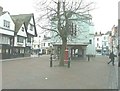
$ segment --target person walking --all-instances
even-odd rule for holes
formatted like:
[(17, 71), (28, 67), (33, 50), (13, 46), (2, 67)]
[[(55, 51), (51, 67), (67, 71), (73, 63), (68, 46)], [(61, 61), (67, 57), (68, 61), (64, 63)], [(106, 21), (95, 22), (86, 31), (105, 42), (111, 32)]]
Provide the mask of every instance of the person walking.
[(108, 63), (108, 64), (112, 62), (113, 67), (114, 65), (114, 61), (116, 56), (117, 57), (112, 51), (109, 56), (110, 60)]
[(118, 67), (120, 67), (120, 51), (118, 54)]

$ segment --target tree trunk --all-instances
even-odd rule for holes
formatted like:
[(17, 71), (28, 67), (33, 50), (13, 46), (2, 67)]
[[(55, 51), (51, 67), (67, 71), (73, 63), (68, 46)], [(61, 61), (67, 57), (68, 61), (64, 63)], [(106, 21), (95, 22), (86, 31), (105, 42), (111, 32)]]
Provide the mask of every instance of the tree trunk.
[(59, 66), (64, 66), (64, 62), (65, 54), (66, 44), (67, 46), (67, 41), (63, 41), (62, 44), (61, 48), (60, 61)]

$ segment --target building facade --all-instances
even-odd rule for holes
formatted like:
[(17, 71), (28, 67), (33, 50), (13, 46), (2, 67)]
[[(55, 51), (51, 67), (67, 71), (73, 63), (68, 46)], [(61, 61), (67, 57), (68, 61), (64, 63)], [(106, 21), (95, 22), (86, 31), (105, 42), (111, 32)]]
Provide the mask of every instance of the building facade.
[(102, 53), (102, 35), (104, 35), (100, 32), (98, 33), (97, 31), (95, 34), (95, 48), (97, 53), (100, 54)]
[(86, 51), (86, 55), (88, 55), (95, 56), (96, 54), (95, 45), (95, 41), (94, 30), (94, 26), (90, 26), (89, 37), (89, 45), (87, 47)]
[(1, 6), (0, 9), (0, 59), (2, 59), (11, 58), (12, 56), (13, 49), (12, 51), (13, 46), (14, 32), (15, 25), (13, 21), (10, 16), (9, 12), (3, 12), (3, 8)]
[[(71, 33), (68, 35), (67, 42), (67, 47), (69, 52), (69, 56), (72, 58), (78, 57), (79, 58), (85, 58), (87, 54), (90, 55), (95, 55), (94, 40), (94, 34), (91, 33), (94, 31), (92, 27), (95, 27), (88, 24), (91, 23), (90, 20), (84, 20), (87, 21), (85, 22), (79, 21), (81, 19), (80, 15), (79, 17), (74, 15), (72, 15), (71, 18), (72, 19), (77, 21), (70, 21), (69, 24), (70, 22), (70, 27), (68, 31), (69, 32)], [(50, 40), (52, 45), (53, 45), (55, 51), (54, 53), (58, 55), (60, 54), (61, 47), (62, 43), (62, 41), (60, 37), (52, 37), (52, 36), (56, 36), (56, 33), (55, 32), (51, 32), (51, 36), (51, 40)], [(54, 22), (50, 24), (52, 24), (52, 28), (55, 29), (56, 29), (55, 22), (57, 21), (51, 21)], [(91, 47), (91, 50), (88, 49)], [(87, 22), (89, 22), (90, 23), (86, 23)]]
[(38, 34), (38, 36), (34, 38), (33, 47), (33, 54), (38, 54), (40, 52), (43, 54), (49, 54), (50, 53), (49, 50), (51, 46), (52, 46), (50, 42), (47, 40), (50, 38), (43, 34), (42, 35)]
[(114, 54), (116, 54), (117, 56), (118, 52), (118, 27), (114, 25), (113, 26), (111, 30), (111, 33), (109, 37), (110, 39), (109, 44), (110, 42), (110, 50), (114, 52)]
[(37, 37), (36, 27), (35, 23), (34, 14), (24, 14), (14, 15), (10, 15), (10, 13), (8, 12), (4, 12), (2, 7), (0, 7), (0, 59), (7, 59), (11, 58), (20, 57), (30, 56), (31, 54), (32, 47), (33, 41), (33, 39), (36, 35)]
[(37, 36), (36, 27), (35, 23), (34, 14), (21, 14), (17, 15), (11, 15), (12, 18), (15, 24), (15, 29), (14, 44), (14, 57), (21, 57), (30, 56), (32, 52), (33, 40), (33, 38)]
[(110, 46), (109, 39), (110, 31), (108, 31), (108, 32), (104, 34), (100, 32), (96, 32), (95, 35), (95, 45), (96, 53), (99, 55), (108, 55), (110, 50)]

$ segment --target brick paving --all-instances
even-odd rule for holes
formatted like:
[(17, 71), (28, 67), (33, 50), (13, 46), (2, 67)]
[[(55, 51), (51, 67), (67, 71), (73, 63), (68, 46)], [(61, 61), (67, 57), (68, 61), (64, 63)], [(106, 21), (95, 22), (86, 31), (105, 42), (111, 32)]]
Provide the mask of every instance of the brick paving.
[(42, 55), (44, 56), (37, 57), (37, 56), (25, 58), (11, 59), (9, 61), (7, 60), (2, 62), (2, 88), (5, 89), (117, 89), (118, 85), (117, 64), (117, 60), (115, 63), (116, 63), (113, 67), (110, 63), (108, 66), (107, 62), (109, 61), (108, 57), (104, 56), (96, 56), (95, 58), (91, 58), (91, 59), (88, 63), (87, 59), (81, 60), (73, 60), (72, 59), (70, 68), (66, 67), (68, 66), (66, 64), (65, 67), (59, 67), (58, 65), (58, 61), (53, 61), (53, 67), (50, 67), (49, 60), (49, 55)]

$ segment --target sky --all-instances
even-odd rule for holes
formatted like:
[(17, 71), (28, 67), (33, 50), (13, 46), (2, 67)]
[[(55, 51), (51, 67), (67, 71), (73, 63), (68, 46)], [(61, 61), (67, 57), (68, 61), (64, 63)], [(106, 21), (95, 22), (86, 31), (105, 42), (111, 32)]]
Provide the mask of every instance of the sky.
[[(95, 2), (95, 7), (96, 9), (91, 12), (93, 18), (92, 22), (93, 20), (95, 31), (99, 31), (100, 33), (100, 31), (104, 33), (111, 30), (112, 26), (115, 25), (117, 26), (118, 25), (117, 20), (118, 22), (118, 1), (120, 1), (120, 0), (90, 0), (94, 2)], [(0, 6), (2, 6), (4, 11), (9, 11), (11, 15), (20, 14), (32, 13), (36, 13), (35, 10), (35, 0), (0, 0)]]

